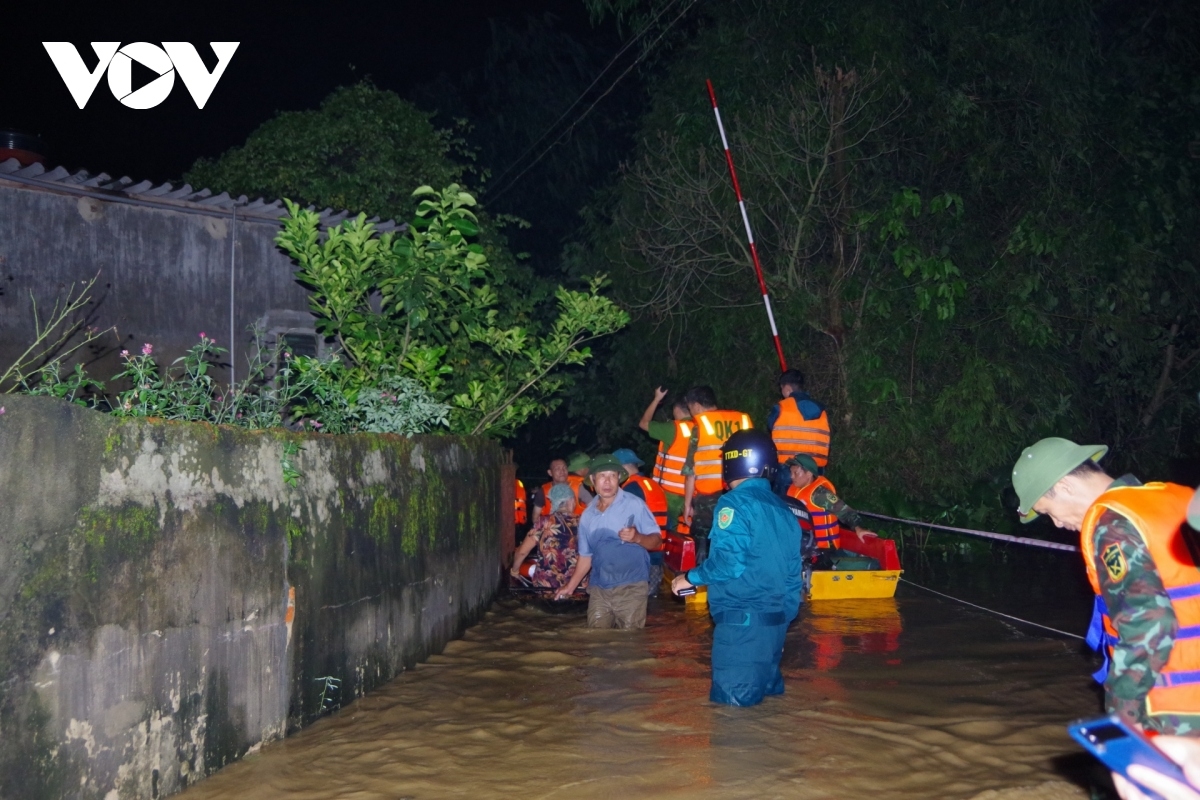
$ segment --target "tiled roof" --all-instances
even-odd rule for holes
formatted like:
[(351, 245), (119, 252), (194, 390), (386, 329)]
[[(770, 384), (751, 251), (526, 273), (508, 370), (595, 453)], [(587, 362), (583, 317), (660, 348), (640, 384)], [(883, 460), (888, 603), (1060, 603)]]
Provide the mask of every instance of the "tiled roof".
[[(53, 191), (79, 195), (91, 195), (101, 199), (210, 215), (223, 211), (231, 215), (236, 212), (238, 220), (257, 220), (274, 223), (287, 215), (282, 200), (267, 201), (261, 198), (249, 202), (245, 194), (235, 199), (223, 192), (214, 196), (208, 188), (196, 190), (187, 183), (177, 188), (168, 182), (155, 186), (151, 181), (134, 182), (129, 176), (115, 179), (105, 173), (93, 175), (85, 170), (72, 173), (60, 166), (48, 171), (41, 163), (23, 166), (14, 157), (0, 163), (0, 179)], [(335, 226), (356, 213), (345, 210), (335, 212), (329, 207), (319, 214), (322, 227)], [(384, 233), (406, 227), (392, 220), (380, 222), (378, 217), (373, 217), (377, 230)]]

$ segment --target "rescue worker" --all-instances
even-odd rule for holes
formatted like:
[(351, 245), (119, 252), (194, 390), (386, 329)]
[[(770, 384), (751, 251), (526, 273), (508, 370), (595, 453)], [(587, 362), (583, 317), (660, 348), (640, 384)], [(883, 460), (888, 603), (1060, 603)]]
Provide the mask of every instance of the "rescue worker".
[(771, 489), (770, 474), (779, 466), (774, 446), (766, 432), (737, 431), (725, 443), (722, 450), (723, 478), (731, 488), (717, 503), (709, 557), (702, 564), (674, 578), (672, 586), (673, 593), (699, 585), (707, 585), (708, 604), (714, 623), (710, 701), (737, 706), (758, 705), (766, 695), (782, 694), (784, 689), (780, 664), (787, 627), (798, 613), (802, 597), (801, 555), (802, 531), (791, 511)]
[(843, 525), (865, 536), (877, 536), (874, 532), (862, 527), (862, 517), (837, 496), (835, 487), (828, 478), (818, 475), (818, 466), (813, 457), (807, 454), (799, 454), (788, 459), (785, 465), (789, 470), (791, 483), (786, 496), (802, 502), (810, 513), (817, 548), (837, 549), (841, 547), (840, 532)]
[(645, 410), (639, 422), (639, 427), (659, 443), (657, 455), (652, 477), (658, 482), (666, 495), (668, 506), (668, 521), (666, 529), (675, 532), (678, 520), (683, 511), (684, 505), (685, 479), (682, 472), (692, 431), (690, 411), (683, 397), (679, 397), (672, 405), (672, 421), (662, 422), (654, 420), (654, 415), (668, 391), (659, 386), (655, 391), (654, 398)]
[[(818, 467), (816, 474), (823, 475), (828, 462), (830, 446), (830, 430), (827, 412), (821, 404), (811, 398), (804, 390), (805, 379), (801, 370), (789, 369), (781, 374), (778, 380), (779, 391), (783, 399), (768, 412), (767, 427), (776, 446), (780, 463), (784, 464), (792, 457), (803, 453), (811, 456)], [(786, 470), (779, 470), (776, 475), (775, 488), (780, 495), (786, 493), (788, 483)]]
[(1105, 651), (1106, 663), (1093, 677), (1104, 686), (1106, 710), (1129, 722), (1161, 733), (1200, 734), (1200, 572), (1193, 557), (1198, 534), (1184, 525), (1193, 490), (1171, 483), (1142, 484), (1130, 474), (1114, 479), (1095, 463), (1108, 451), (1104, 445), (1080, 445), (1062, 438), (1046, 438), (1025, 449), (1011, 471), (1023, 523), (1045, 513), (1058, 527), (1080, 532), (1080, 548), (1096, 599), (1088, 643)]
[(712, 526), (714, 509), (723, 490), (721, 453), (723, 443), (735, 432), (752, 428), (750, 417), (740, 411), (718, 410), (716, 396), (711, 387), (702, 386), (690, 389), (685, 396), (693, 421), (683, 472), (685, 479), (683, 520), (690, 528), (690, 533), (695, 539), (697, 563), (703, 563), (707, 549), (707, 539)]
[(551, 461), (547, 473), (552, 479), (540, 487), (540, 495), (536, 498), (540, 516), (550, 516), (553, 512), (549, 498), (550, 490), (556, 485), (562, 484), (571, 486), (573, 494), (576, 496), (578, 505), (578, 496), (576, 488), (569, 480), (570, 476), (567, 467), (567, 462), (563, 459), (559, 458)]
[(579, 500), (579, 504), (577, 513), (581, 514), (583, 510), (591, 500), (593, 496), (589, 490), (587, 478), (589, 471), (590, 456), (582, 451), (576, 451), (567, 458), (567, 469), (570, 474), (568, 480), (574, 489)]
[[(640, 466), (645, 463), (631, 449), (623, 448), (614, 451), (613, 456), (619, 461), (629, 477), (621, 486), (623, 490), (643, 500), (653, 515), (660, 529), (660, 534), (665, 538), (668, 513), (667, 496), (658, 483), (640, 474)], [(663, 575), (663, 552), (661, 548), (650, 553), (649, 596), (654, 597), (658, 595)]]
[(525, 485), (520, 479), (516, 479), (515, 484), (515, 503), (514, 518), (515, 524), (518, 529), (528, 523), (527, 502), (527, 493)]
[(638, 629), (644, 628), (648, 593), (649, 552), (661, 548), (661, 533), (645, 502), (619, 488), (627, 476), (617, 459), (610, 455), (600, 455), (590, 461), (590, 476), (596, 495), (580, 519), (578, 530), (578, 563), (570, 581), (555, 597), (560, 599), (570, 596), (585, 577), (590, 579), (587, 627), (605, 628)]

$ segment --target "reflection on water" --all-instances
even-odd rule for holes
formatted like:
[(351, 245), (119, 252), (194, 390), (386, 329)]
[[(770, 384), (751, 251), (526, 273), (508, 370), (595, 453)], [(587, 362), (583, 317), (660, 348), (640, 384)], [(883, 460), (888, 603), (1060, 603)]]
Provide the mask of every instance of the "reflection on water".
[(808, 607), (789, 633), (783, 666), (788, 692), (749, 710), (708, 704), (710, 620), (669, 600), (653, 601), (645, 632), (586, 631), (581, 615), (550, 614), (505, 599), (447, 651), (336, 714), (197, 785), (183, 795), (184, 800), (211, 798), (554, 798), (975, 798), (982, 800), (1088, 798), (1074, 772), (1086, 763), (1065, 733), (1064, 722), (1099, 711), (1099, 695), (1088, 685), (1089, 662), (1074, 643), (1032, 636), (1007, 624), (903, 587), (897, 601), (838, 601)]

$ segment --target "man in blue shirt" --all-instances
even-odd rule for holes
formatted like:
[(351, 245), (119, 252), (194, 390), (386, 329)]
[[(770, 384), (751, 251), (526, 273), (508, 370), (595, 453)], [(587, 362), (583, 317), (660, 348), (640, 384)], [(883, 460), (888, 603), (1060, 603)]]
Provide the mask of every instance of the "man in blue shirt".
[(711, 701), (737, 706), (757, 705), (766, 695), (781, 694), (784, 689), (780, 665), (786, 628), (797, 615), (802, 598), (801, 527), (783, 500), (773, 493), (768, 479), (778, 464), (774, 444), (764, 432), (750, 430), (736, 432), (722, 447), (723, 478), (732, 489), (723, 495), (717, 505), (707, 561), (672, 580), (673, 593), (698, 585), (708, 586), (708, 604), (716, 627), (713, 636)]
[(581, 516), (578, 529), (578, 562), (570, 582), (555, 596), (559, 599), (570, 596), (585, 576), (590, 575), (589, 584), (588, 627), (632, 629), (644, 627), (650, 572), (650, 552), (662, 547), (659, 526), (644, 501), (619, 488), (628, 476), (619, 461), (613, 455), (600, 455), (591, 460), (589, 475), (596, 495)]

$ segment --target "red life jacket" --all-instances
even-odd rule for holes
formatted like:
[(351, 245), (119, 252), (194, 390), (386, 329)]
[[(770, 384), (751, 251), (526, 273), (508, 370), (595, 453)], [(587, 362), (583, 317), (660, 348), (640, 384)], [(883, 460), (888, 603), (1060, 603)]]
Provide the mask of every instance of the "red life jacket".
[[(573, 474), (568, 474), (567, 483), (573, 491), (576, 501), (575, 509), (573, 513), (576, 515), (581, 515), (587, 506), (579, 501), (579, 490), (584, 481), (583, 477)], [(554, 485), (553, 481), (545, 483), (542, 487), (543, 497), (543, 505), (541, 511), (541, 516), (549, 516), (554, 512), (550, 505), (549, 494), (550, 490)]]
[(809, 511), (817, 547), (822, 548), (839, 548), (841, 543), (840, 537), (841, 527), (837, 516), (818, 507), (811, 500), (812, 494), (819, 487), (825, 487), (832, 493), (837, 494), (833, 485), (825, 476), (818, 476), (812, 482), (802, 489), (793, 486), (788, 489), (787, 495), (801, 501)]
[[(1180, 715), (1200, 715), (1200, 572), (1183, 538), (1188, 505), (1193, 495), (1193, 489), (1171, 483), (1149, 483), (1142, 486), (1117, 487), (1104, 492), (1087, 511), (1080, 529), (1080, 545), (1090, 583), (1098, 598), (1097, 609), (1105, 631), (1104, 643), (1110, 653), (1120, 636), (1104, 606), (1097, 570), (1094, 533), (1097, 522), (1107, 509), (1119, 514), (1137, 530), (1149, 553), (1169, 599), (1177, 621), (1176, 635), (1167, 663), (1155, 677), (1155, 682), (1145, 698), (1146, 713), (1151, 716)], [(1109, 556), (1102, 553), (1101, 558), (1124, 559), (1119, 552)], [(1115, 560), (1109, 569), (1121, 569), (1120, 562)], [(1095, 639), (1089, 631), (1089, 644)]]
[(527, 494), (525, 486), (521, 480), (517, 478), (515, 490), (515, 524), (522, 525), (527, 522)]
[(622, 485), (622, 489), (634, 484), (638, 485), (643, 493), (646, 503), (660, 529), (660, 535), (665, 535), (668, 516), (667, 500), (665, 492), (656, 482), (642, 475), (633, 475)]

